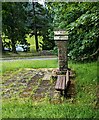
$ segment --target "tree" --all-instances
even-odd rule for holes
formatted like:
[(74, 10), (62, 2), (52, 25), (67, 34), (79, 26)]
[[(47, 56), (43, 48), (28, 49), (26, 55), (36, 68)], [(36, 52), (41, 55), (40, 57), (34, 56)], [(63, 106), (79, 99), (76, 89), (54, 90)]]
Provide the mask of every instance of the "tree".
[(99, 4), (96, 3), (98, 2), (89, 3), (91, 2), (85, 3), (87, 2), (83, 3), (78, 2), (80, 3), (52, 3), (53, 8), (54, 12), (54, 28), (67, 30), (69, 34), (69, 38), (68, 53), (71, 59), (79, 61), (85, 60), (95, 60), (97, 59), (97, 55), (99, 50), (97, 45), (97, 41), (99, 37), (99, 27), (98, 29), (99, 23)]
[(17, 41), (22, 42), (20, 43), (24, 43), (26, 42), (25, 37), (27, 36), (25, 36), (27, 32), (27, 23), (26, 25), (27, 18), (26, 11), (25, 6), (26, 8), (27, 3), (23, 3), (15, 2), (8, 3), (4, 2), (6, 3), (2, 3), (2, 27), (3, 35), (7, 37), (11, 40), (12, 51), (16, 53), (16, 48), (15, 46)]
[(43, 35), (43, 40), (42, 49), (47, 50), (52, 50), (55, 46), (54, 35), (54, 31), (53, 33), (54, 29), (53, 21), (54, 19), (54, 12), (53, 14), (54, 10), (53, 12), (53, 6), (50, 6), (52, 5), (48, 2), (49, 3), (45, 3), (46, 9), (46, 21), (47, 25), (46, 34)]
[(39, 49), (38, 40), (37, 30), (36, 21), (36, 17), (35, 10), (35, 6), (34, 2), (32, 2), (33, 8), (34, 21), (34, 31), (35, 37), (36, 49), (37, 53)]
[[(32, 6), (33, 4), (33, 8), (30, 9), (28, 13), (29, 13), (29, 18), (28, 18), (30, 22), (30, 25), (29, 25), (31, 33), (30, 32), (30, 36), (36, 35), (35, 36), (36, 48), (37, 52), (39, 48), (38, 43), (38, 36), (42, 36), (43, 37), (42, 41), (43, 39), (43, 43), (40, 43), (42, 47), (42, 49), (51, 49), (53, 47), (52, 43), (54, 43), (53, 40), (50, 39), (49, 33), (50, 29), (52, 29), (50, 22), (51, 24), (51, 18), (49, 12), (48, 14), (48, 9), (47, 9), (45, 5), (45, 7), (36, 2), (34, 3), (33, 1)], [(31, 4), (30, 5), (31, 7)]]

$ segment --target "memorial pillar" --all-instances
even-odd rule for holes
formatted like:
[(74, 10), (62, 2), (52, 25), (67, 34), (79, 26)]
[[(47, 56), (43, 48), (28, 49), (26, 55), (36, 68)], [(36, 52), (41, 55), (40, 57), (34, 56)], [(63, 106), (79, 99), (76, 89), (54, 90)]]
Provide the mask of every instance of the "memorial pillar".
[(58, 61), (59, 69), (57, 74), (61, 75), (62, 74), (66, 74), (67, 68), (68, 70), (68, 65), (67, 52), (67, 48), (68, 34), (67, 36), (66, 31), (61, 31), (63, 30), (59, 31), (54, 31), (54, 39), (58, 48)]

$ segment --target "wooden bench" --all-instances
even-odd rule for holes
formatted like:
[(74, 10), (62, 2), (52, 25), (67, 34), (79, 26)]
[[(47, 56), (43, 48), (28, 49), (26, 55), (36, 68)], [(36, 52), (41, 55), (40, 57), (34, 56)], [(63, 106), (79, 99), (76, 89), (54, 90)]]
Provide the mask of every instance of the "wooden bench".
[(65, 95), (66, 94), (66, 90), (68, 87), (69, 81), (70, 83), (69, 74), (69, 70), (67, 70), (66, 75), (58, 75), (58, 76), (55, 87), (56, 90), (61, 92), (62, 96), (63, 94), (63, 90)]

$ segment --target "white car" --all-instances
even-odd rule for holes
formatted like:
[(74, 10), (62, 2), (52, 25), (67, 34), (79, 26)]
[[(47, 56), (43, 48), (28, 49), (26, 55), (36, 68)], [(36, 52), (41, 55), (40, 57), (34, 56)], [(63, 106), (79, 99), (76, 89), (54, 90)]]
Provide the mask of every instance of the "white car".
[(11, 49), (10, 48), (6, 48), (5, 46), (4, 51), (11, 51)]
[(22, 51), (23, 53), (24, 49), (20, 46), (16, 46), (16, 51)]

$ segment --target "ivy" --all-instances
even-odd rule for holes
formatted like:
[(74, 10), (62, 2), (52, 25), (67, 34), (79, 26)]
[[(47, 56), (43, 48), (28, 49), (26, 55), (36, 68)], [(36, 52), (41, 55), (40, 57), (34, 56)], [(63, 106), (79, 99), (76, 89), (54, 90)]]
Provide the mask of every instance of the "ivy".
[[(57, 14), (57, 18), (55, 15), (55, 27), (63, 29), (68, 30), (69, 36), (68, 54), (70, 58), (77, 61), (86, 60), (96, 60), (98, 55), (93, 53), (98, 53), (97, 50), (98, 50), (97, 41), (99, 37), (99, 27), (98, 29), (99, 23), (99, 4), (95, 3), (65, 3), (65, 5), (63, 5), (62, 9), (59, 9), (58, 5), (55, 5), (58, 7), (59, 11), (59, 12), (55, 14)], [(61, 14), (60, 16), (60, 12), (61, 10)], [(64, 3), (59, 3), (62, 4)]]

